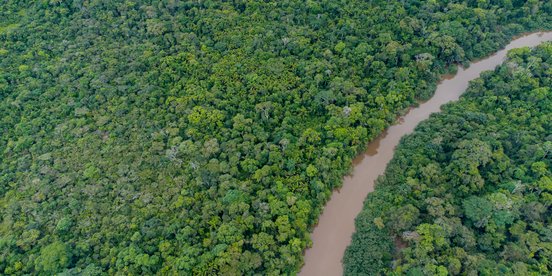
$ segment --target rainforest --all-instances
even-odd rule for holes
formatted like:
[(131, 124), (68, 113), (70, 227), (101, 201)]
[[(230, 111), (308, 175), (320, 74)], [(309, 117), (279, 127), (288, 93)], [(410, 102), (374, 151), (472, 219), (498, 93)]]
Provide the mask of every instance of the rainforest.
[[(54, 0), (25, 1), (5, 0), (0, 3), (0, 275), (294, 275), (302, 268), (304, 250), (312, 245), (310, 235), (329, 197), (351, 169), (351, 161), (407, 108), (432, 96), (441, 74), (454, 73), (456, 66), (491, 54), (525, 32), (552, 29), (552, 1), (542, 0), (431, 0), (213, 1), (164, 0), (160, 1)], [(511, 62), (473, 84), (464, 100), (419, 127), (416, 135), (406, 139), (357, 221), (357, 231), (344, 259), (346, 271), (352, 274), (382, 271), (404, 273), (483, 271), (548, 272), (549, 207), (550, 147), (550, 44), (533, 51), (526, 49), (511, 53)], [(408, 246), (398, 254), (393, 240), (402, 241)], [(375, 199), (385, 202), (376, 208), (369, 204)]]
[(552, 273), (552, 230), (551, 226), (552, 182), (552, 42), (533, 49), (523, 48), (510, 51), (506, 63), (495, 70), (483, 73), (481, 78), (475, 80), (460, 101), (445, 106), (443, 112), (437, 113), (419, 125), (413, 134), (405, 137), (399, 145), (384, 175), (378, 179), (375, 192), (368, 195), (364, 209), (357, 218), (357, 230), (344, 258), (346, 275), (406, 274), (411, 275), (546, 275)]

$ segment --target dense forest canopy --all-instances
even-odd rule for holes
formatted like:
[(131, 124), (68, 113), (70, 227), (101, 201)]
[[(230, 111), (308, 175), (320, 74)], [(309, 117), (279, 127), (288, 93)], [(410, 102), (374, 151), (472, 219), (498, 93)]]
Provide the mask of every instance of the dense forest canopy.
[(475, 80), (460, 101), (446, 106), (443, 111), (420, 124), (414, 134), (403, 138), (384, 176), (378, 179), (376, 191), (368, 196), (363, 210), (356, 220), (357, 231), (344, 257), (346, 275), (375, 275), (382, 272), (393, 275), (546, 275), (552, 274), (552, 122), (552, 43), (547, 43), (533, 50), (523, 48), (510, 51), (506, 63), (492, 72), (485, 72), (481, 78)]
[(394, 120), (397, 112), (432, 93), (439, 75), (453, 65), (494, 52), (516, 34), (552, 26), (552, 2), (546, 0), (404, 1), (209, 1), (142, 1), (58, 0), (26, 1), (4, 0), (0, 6), (0, 257), (0, 274), (150, 274), (280, 274), (297, 272), (302, 262), (301, 253), (309, 244), (309, 233), (332, 189), (339, 185), (355, 154)]

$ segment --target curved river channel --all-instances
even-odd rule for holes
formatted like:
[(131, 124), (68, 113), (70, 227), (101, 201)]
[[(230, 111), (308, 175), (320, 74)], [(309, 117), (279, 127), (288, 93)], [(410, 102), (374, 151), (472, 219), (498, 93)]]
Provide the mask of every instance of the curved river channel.
[(354, 160), (352, 173), (344, 178), (342, 187), (334, 192), (325, 207), (317, 225), (311, 236), (313, 246), (305, 251), (305, 264), (300, 273), (303, 276), (310, 276), (341, 275), (343, 271), (341, 262), (345, 249), (350, 243), (352, 234), (355, 230), (354, 220), (363, 207), (363, 202), (368, 193), (373, 191), (376, 178), (383, 173), (388, 162), (392, 159), (395, 148), (403, 136), (412, 132), (418, 123), (428, 118), (431, 113), (439, 112), (441, 105), (458, 99), (467, 88), (470, 80), (477, 78), (482, 71), (491, 70), (504, 61), (507, 51), (514, 48), (525, 47), (533, 47), (545, 41), (552, 41), (552, 32), (539, 32), (520, 37), (512, 41), (502, 50), (487, 58), (471, 63), (470, 67), (466, 69), (460, 67), (456, 75), (450, 78), (444, 78), (437, 87), (434, 96), (429, 100), (412, 109), (404, 116), (398, 119), (398, 123), (390, 127), (376, 139), (369, 144), (366, 151)]

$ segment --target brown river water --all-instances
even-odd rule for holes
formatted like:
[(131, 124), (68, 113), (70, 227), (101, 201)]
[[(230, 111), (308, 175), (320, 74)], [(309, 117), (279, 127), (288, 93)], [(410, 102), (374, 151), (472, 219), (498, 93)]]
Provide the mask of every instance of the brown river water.
[(373, 192), (375, 179), (383, 173), (388, 162), (392, 159), (395, 148), (403, 136), (412, 132), (418, 123), (428, 118), (431, 113), (439, 112), (441, 105), (458, 99), (468, 86), (469, 81), (479, 77), (480, 73), (487, 70), (492, 70), (504, 61), (507, 51), (514, 48), (527, 47), (533, 47), (545, 41), (552, 41), (552, 32), (540, 32), (522, 36), (515, 39), (502, 50), (489, 57), (471, 63), (469, 68), (465, 69), (460, 67), (454, 76), (443, 78), (431, 99), (410, 110), (407, 114), (399, 118), (398, 122), (389, 128), (376, 139), (368, 144), (367, 150), (353, 161), (353, 172), (344, 178), (342, 187), (334, 192), (325, 207), (317, 225), (311, 235), (312, 247), (306, 250), (304, 258), (305, 263), (299, 275), (309, 276), (341, 275), (343, 271), (341, 260), (355, 230), (354, 220), (363, 207), (363, 202), (368, 193)]

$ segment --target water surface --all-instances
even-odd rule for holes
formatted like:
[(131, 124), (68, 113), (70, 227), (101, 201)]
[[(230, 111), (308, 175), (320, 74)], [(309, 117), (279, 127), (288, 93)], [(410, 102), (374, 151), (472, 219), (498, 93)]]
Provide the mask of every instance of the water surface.
[(412, 109), (404, 116), (398, 119), (398, 123), (390, 127), (376, 139), (369, 144), (366, 151), (353, 161), (353, 170), (351, 175), (345, 177), (341, 188), (333, 193), (326, 205), (316, 227), (311, 236), (313, 246), (305, 251), (305, 264), (299, 275), (308, 276), (341, 275), (343, 270), (341, 260), (346, 248), (350, 243), (352, 235), (355, 229), (354, 220), (363, 207), (363, 202), (368, 193), (374, 190), (374, 180), (384, 172), (387, 164), (393, 156), (394, 150), (402, 137), (412, 132), (418, 123), (428, 118), (431, 113), (439, 112), (441, 105), (458, 99), (468, 86), (469, 82), (479, 76), (481, 72), (493, 69), (504, 61), (508, 50), (521, 47), (533, 47), (545, 41), (552, 41), (552, 32), (540, 32), (519, 37), (490, 57), (472, 63), (468, 69), (459, 68), (455, 76), (443, 79), (438, 86), (433, 97), (429, 100)]

